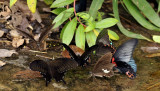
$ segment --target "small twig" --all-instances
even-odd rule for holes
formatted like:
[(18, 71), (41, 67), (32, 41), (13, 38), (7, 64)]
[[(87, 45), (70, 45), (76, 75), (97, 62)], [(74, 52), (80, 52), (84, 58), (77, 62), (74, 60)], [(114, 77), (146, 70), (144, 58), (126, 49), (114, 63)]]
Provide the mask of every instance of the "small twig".
[(74, 0), (73, 7), (74, 5), (74, 12), (75, 16), (79, 22), (79, 23), (85, 27), (88, 27), (82, 23), (77, 16), (76, 9), (75, 10), (76, 0)]
[[(69, 5), (67, 5), (67, 9), (69, 9)], [(71, 18), (68, 19), (71, 21)]]
[(11, 41), (4, 40), (0, 41), (0, 42), (11, 43)]
[(37, 57), (40, 57), (48, 59), (52, 59), (53, 61), (54, 57), (53, 58), (49, 57), (36, 54)]
[(154, 87), (160, 86), (160, 82), (157, 83), (148, 87), (147, 90), (148, 90)]
[(42, 52), (33, 50), (29, 50), (30, 52), (39, 53), (48, 53), (46, 52)]

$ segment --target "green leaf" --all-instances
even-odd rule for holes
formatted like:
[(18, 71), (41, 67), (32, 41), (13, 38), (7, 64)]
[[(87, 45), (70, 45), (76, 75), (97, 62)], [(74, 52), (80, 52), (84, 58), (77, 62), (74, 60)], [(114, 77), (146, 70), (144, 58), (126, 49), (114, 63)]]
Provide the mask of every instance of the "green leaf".
[[(159, 27), (160, 27), (160, 17), (159, 16), (154, 10), (149, 3), (145, 0), (132, 0), (132, 1), (142, 12), (152, 23)], [(130, 0), (126, 0), (128, 1)]]
[(56, 17), (52, 23), (56, 23), (53, 28), (56, 28), (64, 22), (70, 17), (71, 17), (71, 16), (73, 13), (74, 9), (72, 8), (70, 8), (62, 12)]
[(52, 4), (54, 0), (44, 0), (44, 2), (48, 5)]
[(107, 18), (102, 20), (98, 22), (97, 21), (95, 28), (106, 28), (110, 27), (114, 25), (118, 22), (118, 20), (114, 18)]
[(77, 24), (77, 20), (75, 17), (73, 20), (72, 18), (72, 22), (71, 20), (68, 25), (66, 27), (63, 34), (62, 41), (64, 43), (68, 45), (69, 45), (73, 38), (74, 34)]
[(74, 2), (74, 0), (57, 0), (54, 2), (53, 3), (51, 6), (51, 8), (62, 7), (66, 5), (68, 5)]
[(11, 7), (15, 4), (17, 0), (10, 0), (10, 7)]
[[(128, 37), (130, 37), (140, 39), (144, 39), (150, 41), (151, 41), (151, 40), (140, 34), (137, 34), (129, 31), (125, 29), (122, 25), (120, 21), (118, 9), (118, 0), (113, 0), (113, 10), (115, 18), (119, 21), (117, 24), (118, 27), (122, 33)], [(129, 1), (130, 0), (128, 0), (128, 1)]]
[(115, 40), (119, 40), (119, 36), (113, 31), (108, 29), (108, 34), (110, 39)]
[(51, 12), (57, 15), (58, 15), (65, 10), (67, 9), (65, 8), (57, 8), (51, 11)]
[(35, 13), (36, 9), (37, 0), (27, 0), (27, 4), (29, 8), (32, 13)]
[[(123, 0), (123, 1), (131, 15), (135, 18), (138, 23), (144, 27), (150, 30), (160, 31), (160, 29), (152, 24), (148, 21), (146, 20), (144, 16), (143, 16), (139, 10), (131, 1), (132, 0)], [(142, 0), (140, 0), (140, 1), (141, 1)], [(148, 12), (148, 11), (147, 10), (147, 12)]]
[(97, 38), (93, 31), (89, 31), (91, 32), (87, 32), (86, 35), (86, 39), (89, 47), (93, 46), (93, 44), (94, 46), (96, 42), (96, 38)]
[(102, 16), (105, 14), (102, 12), (98, 12), (97, 15), (97, 20), (100, 21), (102, 20)]
[(81, 49), (85, 50), (85, 36), (84, 29), (83, 25), (80, 24), (76, 32), (75, 38), (76, 46), (80, 47)]
[(93, 20), (95, 20), (97, 15), (98, 10), (100, 9), (104, 1), (105, 0), (92, 0), (91, 7), (90, 5), (89, 13), (93, 18)]
[(89, 22), (92, 22), (93, 20), (93, 16), (92, 18), (89, 14), (82, 12), (81, 13), (77, 13), (77, 17), (78, 16), (85, 20)]
[(95, 24), (91, 22), (87, 23), (88, 26), (85, 28), (85, 32), (87, 32), (91, 31), (95, 28)]
[(160, 11), (160, 0), (158, 0), (158, 9), (157, 13), (159, 13)]
[(68, 25), (70, 21), (68, 21), (62, 29), (60, 35), (60, 39), (62, 39), (64, 31)]
[(158, 43), (160, 43), (160, 36), (158, 35), (153, 35), (153, 40)]

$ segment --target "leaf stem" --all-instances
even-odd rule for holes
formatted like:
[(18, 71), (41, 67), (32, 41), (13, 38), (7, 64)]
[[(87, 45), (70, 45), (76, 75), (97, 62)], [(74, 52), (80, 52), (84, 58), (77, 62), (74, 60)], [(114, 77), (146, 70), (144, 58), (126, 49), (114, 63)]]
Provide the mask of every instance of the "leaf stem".
[(73, 7), (74, 5), (74, 12), (75, 16), (80, 24), (84, 26), (84, 27), (88, 27), (87, 26), (83, 24), (77, 16), (76, 9), (75, 10), (76, 0), (74, 0)]

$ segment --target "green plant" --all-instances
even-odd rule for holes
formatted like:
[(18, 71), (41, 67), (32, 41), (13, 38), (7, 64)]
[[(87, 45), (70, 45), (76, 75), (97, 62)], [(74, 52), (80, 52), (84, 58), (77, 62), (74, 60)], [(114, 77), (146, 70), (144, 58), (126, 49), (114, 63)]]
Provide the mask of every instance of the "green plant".
[[(90, 8), (88, 13), (86, 12), (82, 12), (76, 13), (75, 8), (75, 0), (67, 0), (69, 1), (63, 0), (56, 0), (51, 6), (51, 8), (57, 8), (52, 11), (52, 12), (56, 14), (57, 14), (57, 16), (53, 21), (54, 25), (55, 24), (53, 28), (57, 28), (59, 26), (63, 23), (70, 18), (72, 18), (72, 20), (68, 21), (63, 28), (61, 32), (61, 36), (60, 37), (62, 40), (62, 42), (68, 45), (69, 45), (72, 40), (74, 35), (75, 35), (75, 41), (76, 45), (84, 50), (85, 48), (85, 41), (87, 41), (87, 43), (89, 46), (90, 47), (94, 45), (95, 45), (97, 36), (98, 36), (99, 32), (105, 28), (108, 28), (114, 25), (118, 22), (118, 20), (114, 18), (108, 18), (102, 19), (102, 15), (104, 14), (98, 11), (101, 7), (104, 0), (93, 0)], [(66, 9), (62, 8), (60, 7), (62, 7), (69, 4), (73, 3), (74, 2), (73, 8)], [(115, 38), (117, 38), (116, 36)]]
[[(122, 3), (125, 8), (133, 17), (140, 25), (147, 29), (156, 31), (160, 31), (160, 20), (159, 16), (150, 5), (146, 0), (122, 0), (120, 1), (124, 3)], [(125, 35), (129, 37), (135, 38), (149, 40), (147, 41), (152, 41), (151, 39), (147, 38), (144, 36), (140, 34), (136, 34), (125, 29), (120, 22), (118, 23), (117, 24), (121, 32)], [(113, 0), (113, 9), (115, 18), (119, 20), (120, 21), (118, 10), (118, 0)], [(155, 38), (152, 39), (156, 42), (158, 41), (158, 38), (153, 37)], [(157, 12), (159, 12), (160, 10), (160, 5), (159, 3), (159, 7)], [(160, 3), (159, 0), (158, 2)]]

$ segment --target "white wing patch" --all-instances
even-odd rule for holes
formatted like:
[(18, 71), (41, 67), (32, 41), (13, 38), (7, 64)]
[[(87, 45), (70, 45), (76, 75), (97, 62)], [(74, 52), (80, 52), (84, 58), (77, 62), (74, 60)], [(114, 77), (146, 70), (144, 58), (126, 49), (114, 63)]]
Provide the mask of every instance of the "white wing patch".
[(108, 73), (111, 72), (106, 69), (102, 69), (102, 70), (104, 73)]

